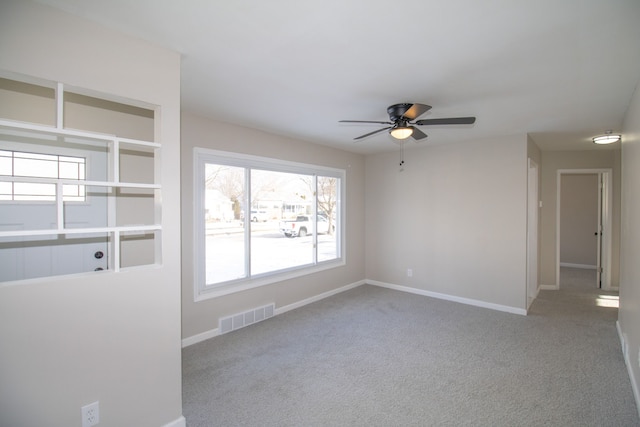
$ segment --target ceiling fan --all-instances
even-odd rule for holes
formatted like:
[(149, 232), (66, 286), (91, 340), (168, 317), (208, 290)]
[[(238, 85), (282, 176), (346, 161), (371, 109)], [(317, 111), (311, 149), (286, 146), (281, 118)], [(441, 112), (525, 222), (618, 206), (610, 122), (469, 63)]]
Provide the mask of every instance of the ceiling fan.
[(431, 106), (417, 103), (400, 103), (388, 107), (387, 112), (389, 116), (389, 121), (340, 120), (341, 123), (369, 123), (391, 125), (357, 137), (353, 140), (359, 140), (386, 130), (388, 130), (392, 137), (402, 140), (413, 137), (416, 141), (427, 137), (427, 135), (415, 126), (438, 125), (448, 125), (471, 124), (475, 123), (476, 117), (466, 117), (446, 118), (415, 120), (420, 116), (432, 108)]

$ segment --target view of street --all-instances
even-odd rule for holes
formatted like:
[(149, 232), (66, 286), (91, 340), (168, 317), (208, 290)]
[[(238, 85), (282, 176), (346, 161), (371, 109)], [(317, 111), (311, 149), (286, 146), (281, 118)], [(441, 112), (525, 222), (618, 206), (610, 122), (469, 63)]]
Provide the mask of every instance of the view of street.
[[(313, 235), (291, 238), (283, 236), (278, 229), (278, 221), (251, 222), (251, 276), (265, 273), (313, 263)], [(212, 284), (246, 277), (245, 270), (245, 246), (244, 229), (241, 223), (237, 222), (207, 224), (206, 250), (206, 284)], [(318, 236), (318, 261), (334, 259), (337, 255), (337, 248), (335, 235), (322, 234)]]

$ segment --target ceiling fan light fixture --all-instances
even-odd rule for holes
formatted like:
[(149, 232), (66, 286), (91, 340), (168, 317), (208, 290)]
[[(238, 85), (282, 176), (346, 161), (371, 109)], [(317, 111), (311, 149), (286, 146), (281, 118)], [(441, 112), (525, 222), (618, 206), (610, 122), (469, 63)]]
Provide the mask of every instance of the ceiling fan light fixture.
[(592, 138), (593, 142), (597, 144), (611, 144), (616, 142), (620, 140), (621, 136), (622, 135), (616, 134), (612, 134), (612, 131), (606, 131), (604, 135), (597, 136)]
[(401, 126), (391, 129), (390, 132), (391, 136), (395, 138), (396, 139), (403, 140), (409, 138), (413, 133), (413, 127), (411, 126)]

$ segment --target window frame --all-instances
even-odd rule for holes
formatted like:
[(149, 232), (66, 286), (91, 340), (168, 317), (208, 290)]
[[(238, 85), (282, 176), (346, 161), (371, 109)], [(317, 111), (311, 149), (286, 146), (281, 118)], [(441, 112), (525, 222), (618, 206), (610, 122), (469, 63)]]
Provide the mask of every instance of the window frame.
[[(346, 186), (346, 171), (342, 169), (259, 156), (194, 147), (193, 152), (193, 186), (194, 208), (193, 216), (194, 256), (194, 301), (198, 301), (238, 292), (346, 265), (345, 250)], [(205, 175), (205, 166), (209, 163), (244, 168), (245, 176), (253, 169), (318, 176), (334, 177), (339, 179), (335, 227), (337, 250), (336, 258), (319, 262), (315, 253), (313, 257), (313, 263), (255, 275), (211, 285), (206, 285), (206, 266), (205, 193), (204, 179)], [(251, 221), (245, 220), (245, 238), (249, 240)], [(246, 206), (250, 206), (251, 193), (247, 190), (244, 195)], [(250, 262), (251, 252), (250, 248), (245, 253), (245, 263)], [(245, 188), (250, 187), (250, 180), (246, 180)], [(313, 206), (317, 206), (317, 195)]]
[[(30, 151), (17, 149), (10, 147), (3, 147), (2, 151), (11, 153), (11, 156), (2, 156), (2, 157), (11, 159), (11, 174), (3, 174), (0, 169), (0, 176), (5, 176), (17, 179), (10, 181), (4, 181), (11, 183), (11, 194), (7, 194), (12, 199), (0, 199), (0, 203), (21, 204), (56, 204), (55, 181), (62, 180), (79, 182), (76, 184), (65, 183), (64, 185), (76, 187), (82, 195), (74, 196), (69, 196), (61, 195), (64, 203), (81, 204), (87, 203), (87, 198), (86, 187), (82, 182), (87, 180), (87, 169), (89, 161), (86, 155), (82, 155), (74, 150), (73, 154), (54, 152), (58, 150), (51, 150), (47, 152)], [(31, 175), (16, 175), (15, 170), (15, 162), (18, 160), (29, 160), (28, 156), (56, 157), (54, 159), (42, 159), (32, 158), (31, 160), (47, 162), (54, 162), (56, 167), (57, 176)], [(36, 198), (30, 199), (26, 198), (22, 199), (16, 199), (15, 183), (40, 183), (39, 180), (45, 180), (42, 184), (54, 186), (54, 195), (36, 194), (19, 194), (18, 197), (26, 197), (31, 196)], [(75, 163), (82, 166), (83, 177), (71, 178), (64, 178), (60, 176), (60, 163)], [(75, 159), (82, 160), (77, 162), (71, 162), (60, 159), (62, 158)], [(20, 181), (19, 178), (25, 178), (27, 181)]]

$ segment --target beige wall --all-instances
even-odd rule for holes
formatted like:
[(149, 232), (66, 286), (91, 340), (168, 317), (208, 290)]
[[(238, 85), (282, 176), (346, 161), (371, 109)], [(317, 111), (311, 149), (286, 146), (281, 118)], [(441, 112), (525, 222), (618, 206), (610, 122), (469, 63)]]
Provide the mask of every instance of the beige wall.
[[(404, 171), (399, 171), (397, 151), (369, 156), (366, 162), (366, 278), (372, 280), (520, 309), (526, 309), (527, 139), (524, 135), (407, 150)], [(413, 277), (407, 277), (407, 269), (413, 269)]]
[(622, 214), (620, 262), (620, 293), (619, 326), (627, 349), (626, 360), (634, 388), (637, 404), (640, 411), (640, 265), (638, 261), (640, 250), (640, 194), (638, 190), (640, 186), (640, 91), (637, 86), (624, 121), (622, 139)]
[(560, 225), (560, 263), (596, 267), (597, 263), (597, 238), (595, 233), (598, 229), (598, 174), (566, 174), (561, 177), (561, 196), (560, 202), (561, 206)]
[(158, 426), (181, 420), (180, 281), (179, 131), (180, 61), (179, 55), (103, 28), (86, 21), (31, 2), (3, 0), (0, 12), (0, 69), (67, 84), (159, 106), (154, 132), (163, 149), (160, 181), (163, 186), (163, 265), (124, 272), (82, 275), (35, 280), (0, 287), (0, 426), (81, 426), (80, 407), (97, 400), (100, 404), (100, 426)]
[[(182, 295), (183, 319), (182, 330), (183, 338), (188, 338), (197, 334), (209, 332), (218, 327), (219, 318), (274, 302), (277, 309), (362, 280), (364, 276), (364, 157), (356, 154), (269, 134), (255, 130), (218, 122), (185, 113), (182, 118), (182, 230), (183, 246)], [(261, 156), (342, 169), (346, 170), (346, 266), (336, 268), (280, 282), (225, 296), (194, 302), (193, 203), (193, 147), (198, 147)]]
[(556, 231), (557, 199), (557, 171), (561, 169), (612, 169), (613, 204), (612, 237), (612, 259), (611, 286), (619, 286), (620, 203), (620, 150), (588, 150), (584, 151), (542, 151), (541, 180), (541, 198), (542, 202), (540, 238), (541, 248), (540, 271), (540, 285), (556, 286)]

